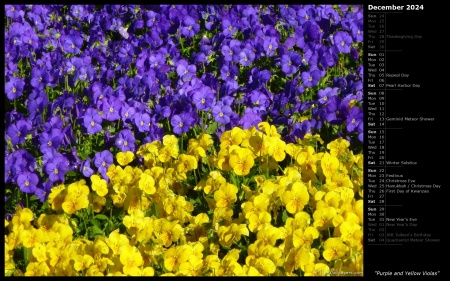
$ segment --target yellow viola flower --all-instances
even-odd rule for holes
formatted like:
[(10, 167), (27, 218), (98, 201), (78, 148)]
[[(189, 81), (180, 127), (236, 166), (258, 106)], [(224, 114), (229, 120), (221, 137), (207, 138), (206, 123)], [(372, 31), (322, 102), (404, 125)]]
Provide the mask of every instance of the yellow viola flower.
[(192, 170), (197, 169), (198, 163), (197, 164), (197, 159), (193, 156), (185, 154), (181, 154), (177, 161), (176, 167), (177, 165), (176, 171), (179, 173), (184, 173), (184, 174)]
[(352, 247), (357, 245), (361, 241), (362, 235), (361, 226), (358, 224), (354, 222), (348, 221), (344, 221), (340, 226), (341, 237), (343, 241), (344, 242), (348, 242), (348, 245)]
[(32, 249), (32, 253), (38, 262), (45, 262), (47, 259), (47, 250), (45, 245), (40, 243), (36, 243), (34, 248)]
[(125, 216), (123, 219), (123, 223), (127, 229), (135, 228), (137, 229), (141, 229), (143, 225), (144, 213), (143, 211), (139, 209), (136, 209), (132, 211), (131, 210), (130, 215)]
[(340, 164), (338, 158), (328, 153), (325, 153), (322, 158), (321, 161), (321, 166), (323, 173), (324, 174), (326, 178), (332, 178), (333, 175), (337, 172), (341, 165)]
[(178, 139), (173, 135), (165, 135), (163, 138), (163, 145), (168, 148), (167, 149), (169, 153), (170, 156), (175, 159), (178, 158), (179, 150)]
[(133, 161), (135, 157), (134, 153), (130, 151), (125, 151), (127, 152), (118, 152), (116, 156), (117, 161), (121, 166), (125, 166), (132, 162)]
[(167, 270), (172, 272), (177, 270), (180, 265), (184, 262), (188, 261), (190, 257), (189, 254), (189, 246), (187, 245), (180, 245), (182, 246), (177, 246), (169, 248), (164, 254), (164, 265)]
[(327, 144), (327, 149), (331, 150), (330, 151), (330, 154), (335, 157), (347, 154), (348, 150), (349, 145), (350, 147), (350, 142), (347, 140), (341, 137)]
[(158, 151), (158, 160), (163, 163), (169, 162), (171, 158), (171, 151), (169, 147), (163, 146)]
[(139, 189), (143, 190), (145, 193), (151, 195), (155, 193), (156, 191), (154, 178), (148, 174), (146, 173), (142, 173), (140, 176), (139, 185)]
[(278, 162), (280, 162), (284, 160), (286, 156), (285, 150), (286, 148), (286, 143), (280, 139), (276, 138), (272, 140), (272, 141), (268, 148), (268, 152), (270, 156), (271, 156)]
[(211, 135), (210, 135), (206, 133), (201, 133), (197, 138), (197, 139), (199, 142), (201, 147), (205, 150), (210, 147), (214, 145), (214, 141)]
[(275, 272), (276, 268), (276, 265), (268, 258), (264, 257), (260, 257), (258, 258), (257, 258), (254, 265), (256, 269), (264, 275), (267, 276)]
[(53, 210), (58, 211), (62, 209), (62, 204), (64, 203), (64, 199), (67, 194), (67, 190), (63, 184), (56, 186), (51, 189), (51, 193), (49, 195), (48, 200), (49, 204), (51, 204)]
[(203, 260), (196, 257), (192, 257), (194, 258), (191, 258), (187, 261), (180, 264), (179, 269), (179, 273), (183, 276), (197, 276), (201, 275), (201, 270), (203, 266)]
[(310, 264), (314, 263), (315, 259), (315, 257), (313, 253), (311, 252), (311, 248), (307, 247), (301, 247), (296, 251), (295, 258), (295, 267), (296, 269), (299, 268), (304, 271), (307, 265)]
[(275, 227), (270, 224), (265, 224), (257, 233), (257, 240), (261, 241), (262, 245), (266, 245), (275, 246), (277, 240), (281, 238), (282, 238), (283, 233), (279, 228)]
[(312, 264), (308, 264), (305, 268), (305, 271), (304, 276), (329, 276), (330, 274), (330, 268), (324, 263), (310, 263)]
[(270, 137), (259, 132), (256, 132), (255, 135), (251, 136), (249, 140), (249, 142), (250, 148), (254, 155), (254, 156), (258, 156), (265, 157), (268, 153), (268, 147), (270, 146), (270, 142), (271, 138)]
[(176, 222), (164, 221), (161, 227), (161, 232), (158, 237), (159, 239), (165, 247), (169, 247), (174, 242), (178, 241), (182, 235), (183, 231), (183, 229), (180, 224)]
[(298, 154), (301, 152), (301, 147), (293, 143), (288, 143), (287, 145), (286, 143), (285, 152), (293, 159), (297, 159)]
[(93, 205), (93, 211), (97, 213), (101, 212), (101, 211), (104, 205), (105, 206), (107, 201), (105, 197), (97, 195), (98, 194), (93, 194), (93, 196), (89, 198), (92, 199), (92, 202), (89, 203)]
[(98, 196), (103, 196), (107, 195), (108, 191), (107, 182), (97, 174), (93, 174), (90, 178), (92, 183), (92, 190), (96, 192)]
[(253, 200), (251, 201), (244, 202), (242, 205), (242, 210), (245, 216), (245, 218), (248, 218), (253, 214), (259, 215), (260, 213), (268, 211), (267, 210), (267, 208), (270, 204), (270, 199), (265, 193), (261, 193), (253, 198)]
[(78, 196), (75, 194), (70, 194), (70, 193), (66, 195), (64, 203), (62, 204), (62, 208), (66, 213), (70, 215), (77, 211), (88, 207), (89, 203), (88, 195), (84, 195)]
[(211, 193), (216, 191), (217, 190), (223, 185), (226, 183), (226, 179), (223, 177), (219, 171), (211, 171), (209, 174), (208, 178), (205, 183), (204, 190), (205, 194), (211, 194)]
[(282, 200), (286, 207), (286, 209), (289, 213), (294, 214), (303, 210), (304, 206), (308, 203), (309, 199), (309, 194), (307, 190), (307, 187), (301, 182), (296, 182), (292, 185), (291, 190), (289, 190), (284, 192), (282, 196)]
[(328, 190), (333, 191), (341, 192), (345, 189), (349, 189), (353, 192), (353, 184), (348, 175), (344, 173), (335, 173), (335, 174), (331, 176), (331, 181), (328, 182), (324, 185)]
[(342, 238), (329, 238), (325, 241), (324, 246), (324, 250), (322, 254), (325, 260), (329, 261), (335, 260), (344, 256), (348, 250), (349, 248), (342, 242)]
[(237, 201), (237, 196), (238, 188), (234, 185), (230, 183), (227, 183), (223, 185), (214, 193), (214, 198), (216, 203), (216, 207), (227, 208), (225, 207), (230, 207), (233, 203)]
[(142, 195), (143, 193), (138, 187), (132, 186), (128, 191), (127, 197), (125, 198), (124, 205), (124, 209), (127, 210), (128, 214), (130, 214), (135, 211), (140, 209), (143, 208), (143, 200), (141, 200), (143, 196)]
[(86, 255), (76, 255), (73, 260), (74, 260), (74, 269), (77, 271), (81, 271), (90, 267), (94, 262), (94, 260), (92, 256), (88, 255), (84, 254)]
[(312, 244), (314, 239), (317, 239), (319, 236), (319, 231), (314, 227), (309, 226), (305, 229), (298, 229), (293, 232), (293, 244), (295, 248), (299, 248), (305, 245), (309, 248)]
[(313, 135), (309, 133), (306, 133), (302, 141), (300, 142), (304, 145), (317, 146), (317, 143), (323, 144), (324, 142), (318, 134)]
[(142, 273), (141, 271), (141, 276), (153, 276), (155, 275), (155, 271), (154, 271), (153, 267), (148, 266), (148, 267), (143, 268)]
[(86, 270), (86, 275), (84, 276), (104, 276), (104, 275), (101, 270), (100, 271), (97, 265), (92, 265), (92, 267), (91, 265), (87, 271)]
[(122, 248), (126, 245), (129, 245), (129, 241), (127, 237), (123, 234), (119, 234), (119, 229), (115, 229), (117, 230), (112, 231), (107, 239), (106, 237), (105, 240), (107, 244), (113, 251), (113, 256), (117, 256), (118, 255), (122, 252)]
[(220, 140), (220, 150), (224, 150), (233, 145), (239, 145), (243, 142), (242, 141), (246, 135), (244, 131), (240, 128), (239, 127), (235, 127), (230, 131), (226, 131), (221, 135)]
[(267, 212), (262, 212), (258, 214), (258, 215), (254, 213), (250, 215), (248, 219), (249, 221), (248, 227), (250, 231), (255, 232), (259, 231), (264, 225), (269, 224), (270, 224), (271, 220), (271, 215)]
[(123, 273), (128, 275), (133, 268), (138, 268), (142, 266), (144, 262), (141, 254), (137, 248), (133, 246), (127, 245), (126, 245), (121, 249), (120, 258), (120, 262), (122, 263), (123, 267)]
[(314, 227), (320, 230), (326, 229), (328, 226), (332, 226), (332, 222), (333, 218), (337, 215), (337, 211), (334, 207), (328, 206), (330, 207), (327, 207), (315, 210), (313, 214), (314, 224), (313, 222)]
[(194, 156), (197, 160), (201, 158), (207, 157), (206, 156), (206, 151), (202, 146), (201, 148), (200, 143), (198, 140), (194, 139), (189, 139), (188, 148), (186, 154)]
[(249, 149), (245, 148), (237, 148), (230, 153), (230, 158), (229, 163), (231, 168), (233, 168), (234, 172), (238, 175), (244, 176), (248, 174), (253, 166), (254, 164), (254, 158), (251, 151)]
[(81, 196), (82, 194), (87, 195), (90, 193), (89, 188), (86, 184), (86, 181), (83, 179), (80, 180), (71, 184), (67, 187), (67, 192), (75, 194), (77, 196)]
[(24, 276), (47, 276), (50, 271), (50, 269), (46, 263), (44, 262), (32, 262), (30, 263), (29, 263), (26, 269)]
[(276, 127), (274, 125), (270, 125), (268, 122), (261, 122), (258, 124), (258, 128), (263, 131), (266, 135), (272, 137), (281, 138), (281, 136), (277, 131)]
[(237, 242), (241, 239), (241, 235), (245, 235), (248, 236), (249, 234), (246, 224), (237, 224), (233, 223), (228, 226), (220, 226), (218, 230), (219, 242), (222, 246), (226, 247), (230, 247), (231, 246), (233, 242)]
[(224, 150), (220, 150), (217, 156), (217, 167), (223, 171), (231, 171), (232, 169), (232, 168), (229, 163), (230, 157), (228, 150), (222, 149)]

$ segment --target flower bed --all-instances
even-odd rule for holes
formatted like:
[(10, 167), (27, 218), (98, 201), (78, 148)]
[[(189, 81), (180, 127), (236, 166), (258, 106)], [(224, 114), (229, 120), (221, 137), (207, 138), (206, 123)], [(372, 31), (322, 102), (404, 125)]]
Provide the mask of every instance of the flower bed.
[(48, 275), (81, 276), (112, 275), (267, 275), (361, 275), (363, 254), (363, 91), (362, 81), (363, 14), (360, 6), (338, 5), (103, 5), (6, 5), (5, 56), (5, 101), (6, 105), (5, 132), (5, 275)]

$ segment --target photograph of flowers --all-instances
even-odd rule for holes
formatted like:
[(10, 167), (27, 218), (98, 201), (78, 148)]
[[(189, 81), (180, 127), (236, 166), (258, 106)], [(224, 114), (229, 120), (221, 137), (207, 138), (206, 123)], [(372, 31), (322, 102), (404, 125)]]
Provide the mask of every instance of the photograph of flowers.
[(359, 276), (363, 276), (363, 130), (363, 35), (364, 11), (362, 5), (123, 5), (5, 5), (4, 56), (5, 60), (4, 133), (5, 276)]

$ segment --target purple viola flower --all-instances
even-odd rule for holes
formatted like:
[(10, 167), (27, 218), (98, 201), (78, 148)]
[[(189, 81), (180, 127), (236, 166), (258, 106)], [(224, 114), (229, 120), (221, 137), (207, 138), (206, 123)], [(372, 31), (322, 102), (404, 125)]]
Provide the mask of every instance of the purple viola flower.
[(312, 87), (316, 86), (320, 79), (320, 71), (318, 70), (314, 70), (310, 72), (306, 71), (304, 72), (302, 72), (301, 76), (303, 84), (306, 87)]
[(46, 131), (48, 132), (55, 128), (59, 129), (63, 129), (63, 123), (60, 117), (58, 116), (52, 116), (49, 121), (47, 121), (44, 125), (44, 131)]
[(48, 160), (46, 164), (44, 165), (44, 169), (48, 176), (50, 180), (50, 181), (54, 182), (59, 181), (64, 182), (64, 178), (67, 171), (67, 166), (64, 160), (63, 161), (64, 157), (55, 157), (57, 158), (52, 158)]
[(195, 104), (197, 109), (200, 110), (205, 111), (211, 109), (211, 106), (215, 103), (215, 99), (214, 94), (210, 88), (206, 86), (204, 86), (197, 90), (196, 90), (193, 96), (193, 101)]
[(113, 165), (113, 155), (109, 150), (105, 150), (101, 152), (96, 152), (95, 155), (94, 160), (94, 164), (97, 168), (104, 178), (108, 178), (106, 176), (106, 172), (108, 168), (112, 163)]
[[(42, 119), (40, 115), (43, 113), (44, 109), (48, 104), (48, 99), (47, 94), (43, 91), (34, 89), (30, 95), (29, 94), (27, 106), (29, 114), (29, 119), (34, 121), (32, 122), (35, 123), (35, 121), (41, 122)], [(40, 119), (35, 119), (38, 118)]]
[(134, 122), (140, 132), (146, 132), (150, 131), (150, 121), (151, 121), (150, 117), (147, 113), (143, 113), (137, 112), (139, 113), (135, 113), (134, 118)]
[(332, 96), (336, 96), (338, 95), (338, 91), (339, 89), (335, 87), (333, 88), (328, 87), (324, 89), (320, 89), (318, 92), (318, 103), (321, 105), (326, 104)]
[(222, 25), (223, 35), (227, 37), (233, 37), (234, 35), (237, 31), (237, 23), (235, 22), (230, 21), (228, 18), (222, 18)]
[(200, 26), (199, 25), (192, 17), (188, 16), (186, 16), (182, 22), (181, 33), (184, 36), (189, 38), (194, 36), (200, 30)]
[(269, 70), (259, 70), (259, 68), (255, 67), (251, 69), (251, 74), (249, 77), (248, 84), (247, 88), (254, 90), (257, 89), (261, 89), (266, 87), (266, 82), (270, 80), (271, 76), (271, 74)]
[(50, 80), (50, 76), (48, 71), (42, 68), (34, 67), (31, 73), (31, 79), (30, 83), (33, 87), (37, 89), (42, 90), (45, 86)]
[(115, 145), (123, 152), (130, 151), (134, 152), (135, 146), (135, 139), (130, 129), (124, 129), (117, 135), (115, 141)]
[[(53, 183), (50, 181), (45, 181), (47, 182), (43, 182), (38, 185), (38, 188), (35, 192), (36, 197), (37, 197), (43, 202), (47, 200), (53, 186)], [(39, 191), (38, 190), (39, 188), (41, 190)], [(39, 192), (39, 196), (37, 193)]]
[(92, 108), (88, 108), (85, 113), (84, 116), (84, 122), (83, 124), (89, 134), (95, 134), (101, 131), (102, 131), (102, 118), (100, 114), (96, 110)]
[(353, 41), (352, 38), (347, 32), (343, 31), (338, 31), (333, 35), (334, 44), (340, 52), (347, 54), (350, 53), (350, 48)]
[(324, 109), (323, 114), (324, 114), (323, 119), (332, 124), (340, 124), (346, 119), (348, 112), (348, 104), (342, 101), (339, 96), (333, 96), (328, 103), (323, 109)]
[(20, 120), (15, 124), (11, 124), (8, 128), (8, 135), (11, 139), (12, 145), (15, 146), (22, 143), (25, 139), (26, 136), (30, 130), (31, 130), (32, 126), (30, 122), (25, 120)]
[(78, 19), (81, 19), (85, 13), (83, 5), (74, 5), (70, 7), (70, 12), (72, 16)]
[(351, 29), (352, 36), (355, 42), (362, 42), (364, 38), (364, 33), (363, 20), (353, 20), (351, 23), (350, 29)]
[(265, 39), (263, 45), (264, 51), (265, 51), (267, 56), (271, 57), (275, 55), (275, 51), (277, 50), (278, 46), (278, 39), (275, 37), (269, 37)]
[(260, 91), (259, 90), (255, 90), (250, 93), (249, 98), (251, 105), (261, 109), (264, 110), (269, 106), (270, 102), (270, 101), (266, 95)]
[(359, 124), (363, 122), (363, 111), (358, 107), (355, 106), (351, 108), (348, 116), (346, 120), (347, 131), (351, 133), (352, 132), (356, 131), (359, 125)]
[(241, 52), (239, 54), (239, 61), (241, 65), (246, 66), (250, 66), (255, 58), (255, 53), (250, 49), (246, 47), (247, 48), (243, 48)]
[(80, 166), (80, 170), (83, 174), (86, 177), (90, 177), (94, 172), (92, 168), (90, 166), (91, 162), (91, 158), (89, 156), (86, 160), (82, 161), (82, 165)]
[(155, 13), (155, 12), (150, 10), (145, 14), (147, 19), (146, 24), (147, 27), (153, 27), (154, 25), (158, 25), (158, 24), (160, 20), (161, 15), (159, 13)]
[(238, 78), (237, 77), (239, 73), (239, 70), (237, 66), (233, 64), (224, 64), (221, 69), (221, 79), (225, 81), (233, 81)]
[(287, 54), (281, 56), (281, 66), (282, 70), (285, 74), (289, 76), (293, 74), (298, 70), (298, 66), (299, 66), (302, 60), (301, 55), (295, 52), (296, 51), (292, 51)]
[(173, 128), (173, 132), (178, 135), (182, 134), (188, 131), (189, 131), (191, 124), (192, 126), (193, 118), (187, 113), (182, 113), (179, 115), (174, 115), (171, 119), (171, 124)]
[(125, 121), (134, 119), (134, 115), (136, 112), (135, 108), (130, 106), (126, 103), (123, 103), (121, 108), (120, 110), (121, 118)]
[(258, 127), (257, 126), (262, 120), (260, 116), (254, 113), (253, 114), (252, 108), (247, 107), (239, 123), (243, 128), (244, 130), (249, 128), (252, 126)]
[(83, 39), (81, 35), (79, 32), (75, 32), (67, 35), (62, 39), (64, 51), (70, 53), (74, 54), (78, 54), (83, 44)]
[(355, 60), (355, 61), (359, 59), (359, 51), (355, 48), (352, 47), (350, 53), (352, 59)]
[(62, 130), (57, 128), (53, 128), (50, 132), (43, 132), (39, 137), (40, 146), (40, 150), (43, 154), (49, 148), (53, 148), (56, 150), (58, 149), (61, 143), (64, 136)]
[(223, 44), (221, 48), (221, 52), (225, 61), (228, 62), (238, 62), (239, 60), (239, 55), (241, 51), (241, 43), (239, 40), (231, 39), (228, 44)]
[(364, 122), (360, 122), (357, 129), (358, 131), (358, 138), (360, 142), (364, 142)]
[(23, 89), (25, 84), (24, 79), (16, 77), (10, 77), (8, 82), (5, 85), (5, 92), (9, 100), (12, 100), (17, 98), (21, 96), (23, 92)]
[(17, 184), (18, 184), (21, 191), (27, 193), (34, 193), (37, 187), (39, 180), (38, 176), (34, 173), (28, 172), (27, 171), (20, 174), (17, 178)]
[(119, 112), (122, 106), (122, 102), (120, 100), (113, 97), (108, 98), (110, 99), (104, 101), (102, 105), (102, 111), (105, 116), (105, 119), (109, 121), (115, 121), (120, 119), (120, 117)]
[(216, 122), (224, 124), (228, 124), (230, 121), (230, 116), (231, 116), (233, 112), (230, 106), (226, 105), (223, 105), (219, 102), (214, 106), (212, 110), (212, 114)]
[(191, 81), (194, 76), (195, 76), (196, 70), (196, 66), (194, 65), (188, 65), (188, 62), (185, 60), (179, 60), (178, 63), (176, 70), (182, 81), (182, 82)]

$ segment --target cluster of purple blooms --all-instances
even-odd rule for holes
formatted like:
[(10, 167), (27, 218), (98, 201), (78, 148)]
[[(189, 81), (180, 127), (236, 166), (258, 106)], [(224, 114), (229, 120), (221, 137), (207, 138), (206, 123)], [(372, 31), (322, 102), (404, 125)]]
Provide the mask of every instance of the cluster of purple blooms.
[[(41, 201), (45, 200), (52, 186), (64, 182), (67, 171), (78, 171), (88, 177), (97, 171), (107, 180), (106, 170), (113, 162), (113, 155), (106, 147), (115, 145), (121, 151), (136, 151), (137, 145), (161, 139), (166, 134), (184, 134), (197, 125), (202, 128), (210, 127), (213, 121), (218, 123), (217, 135), (236, 126), (248, 128), (270, 118), (271, 123), (284, 126), (284, 138), (292, 142), (308, 133), (319, 133), (324, 122), (341, 127), (340, 135), (349, 139), (363, 141), (363, 132), (363, 67), (360, 63), (359, 52), (363, 39), (363, 14), (360, 6), (341, 5), (337, 8), (330, 5), (158, 5), (5, 5), (6, 15), (5, 46), (5, 95), (12, 104), (23, 104), (23, 111), (14, 107), (5, 114), (5, 183), (18, 185), (22, 192), (36, 195)], [(75, 133), (80, 127), (82, 137), (104, 135), (105, 148), (84, 160), (79, 159), (80, 134)], [(355, 67), (346, 70), (347, 75), (331, 77), (321, 89), (317, 85), (343, 60), (358, 62)], [(274, 84), (281, 78), (284, 85), (275, 91)], [(316, 91), (313, 99), (301, 98), (312, 91)], [(33, 151), (22, 146), (31, 142)], [(300, 122), (299, 115), (311, 117)], [(112, 134), (110, 128), (118, 128)]]

